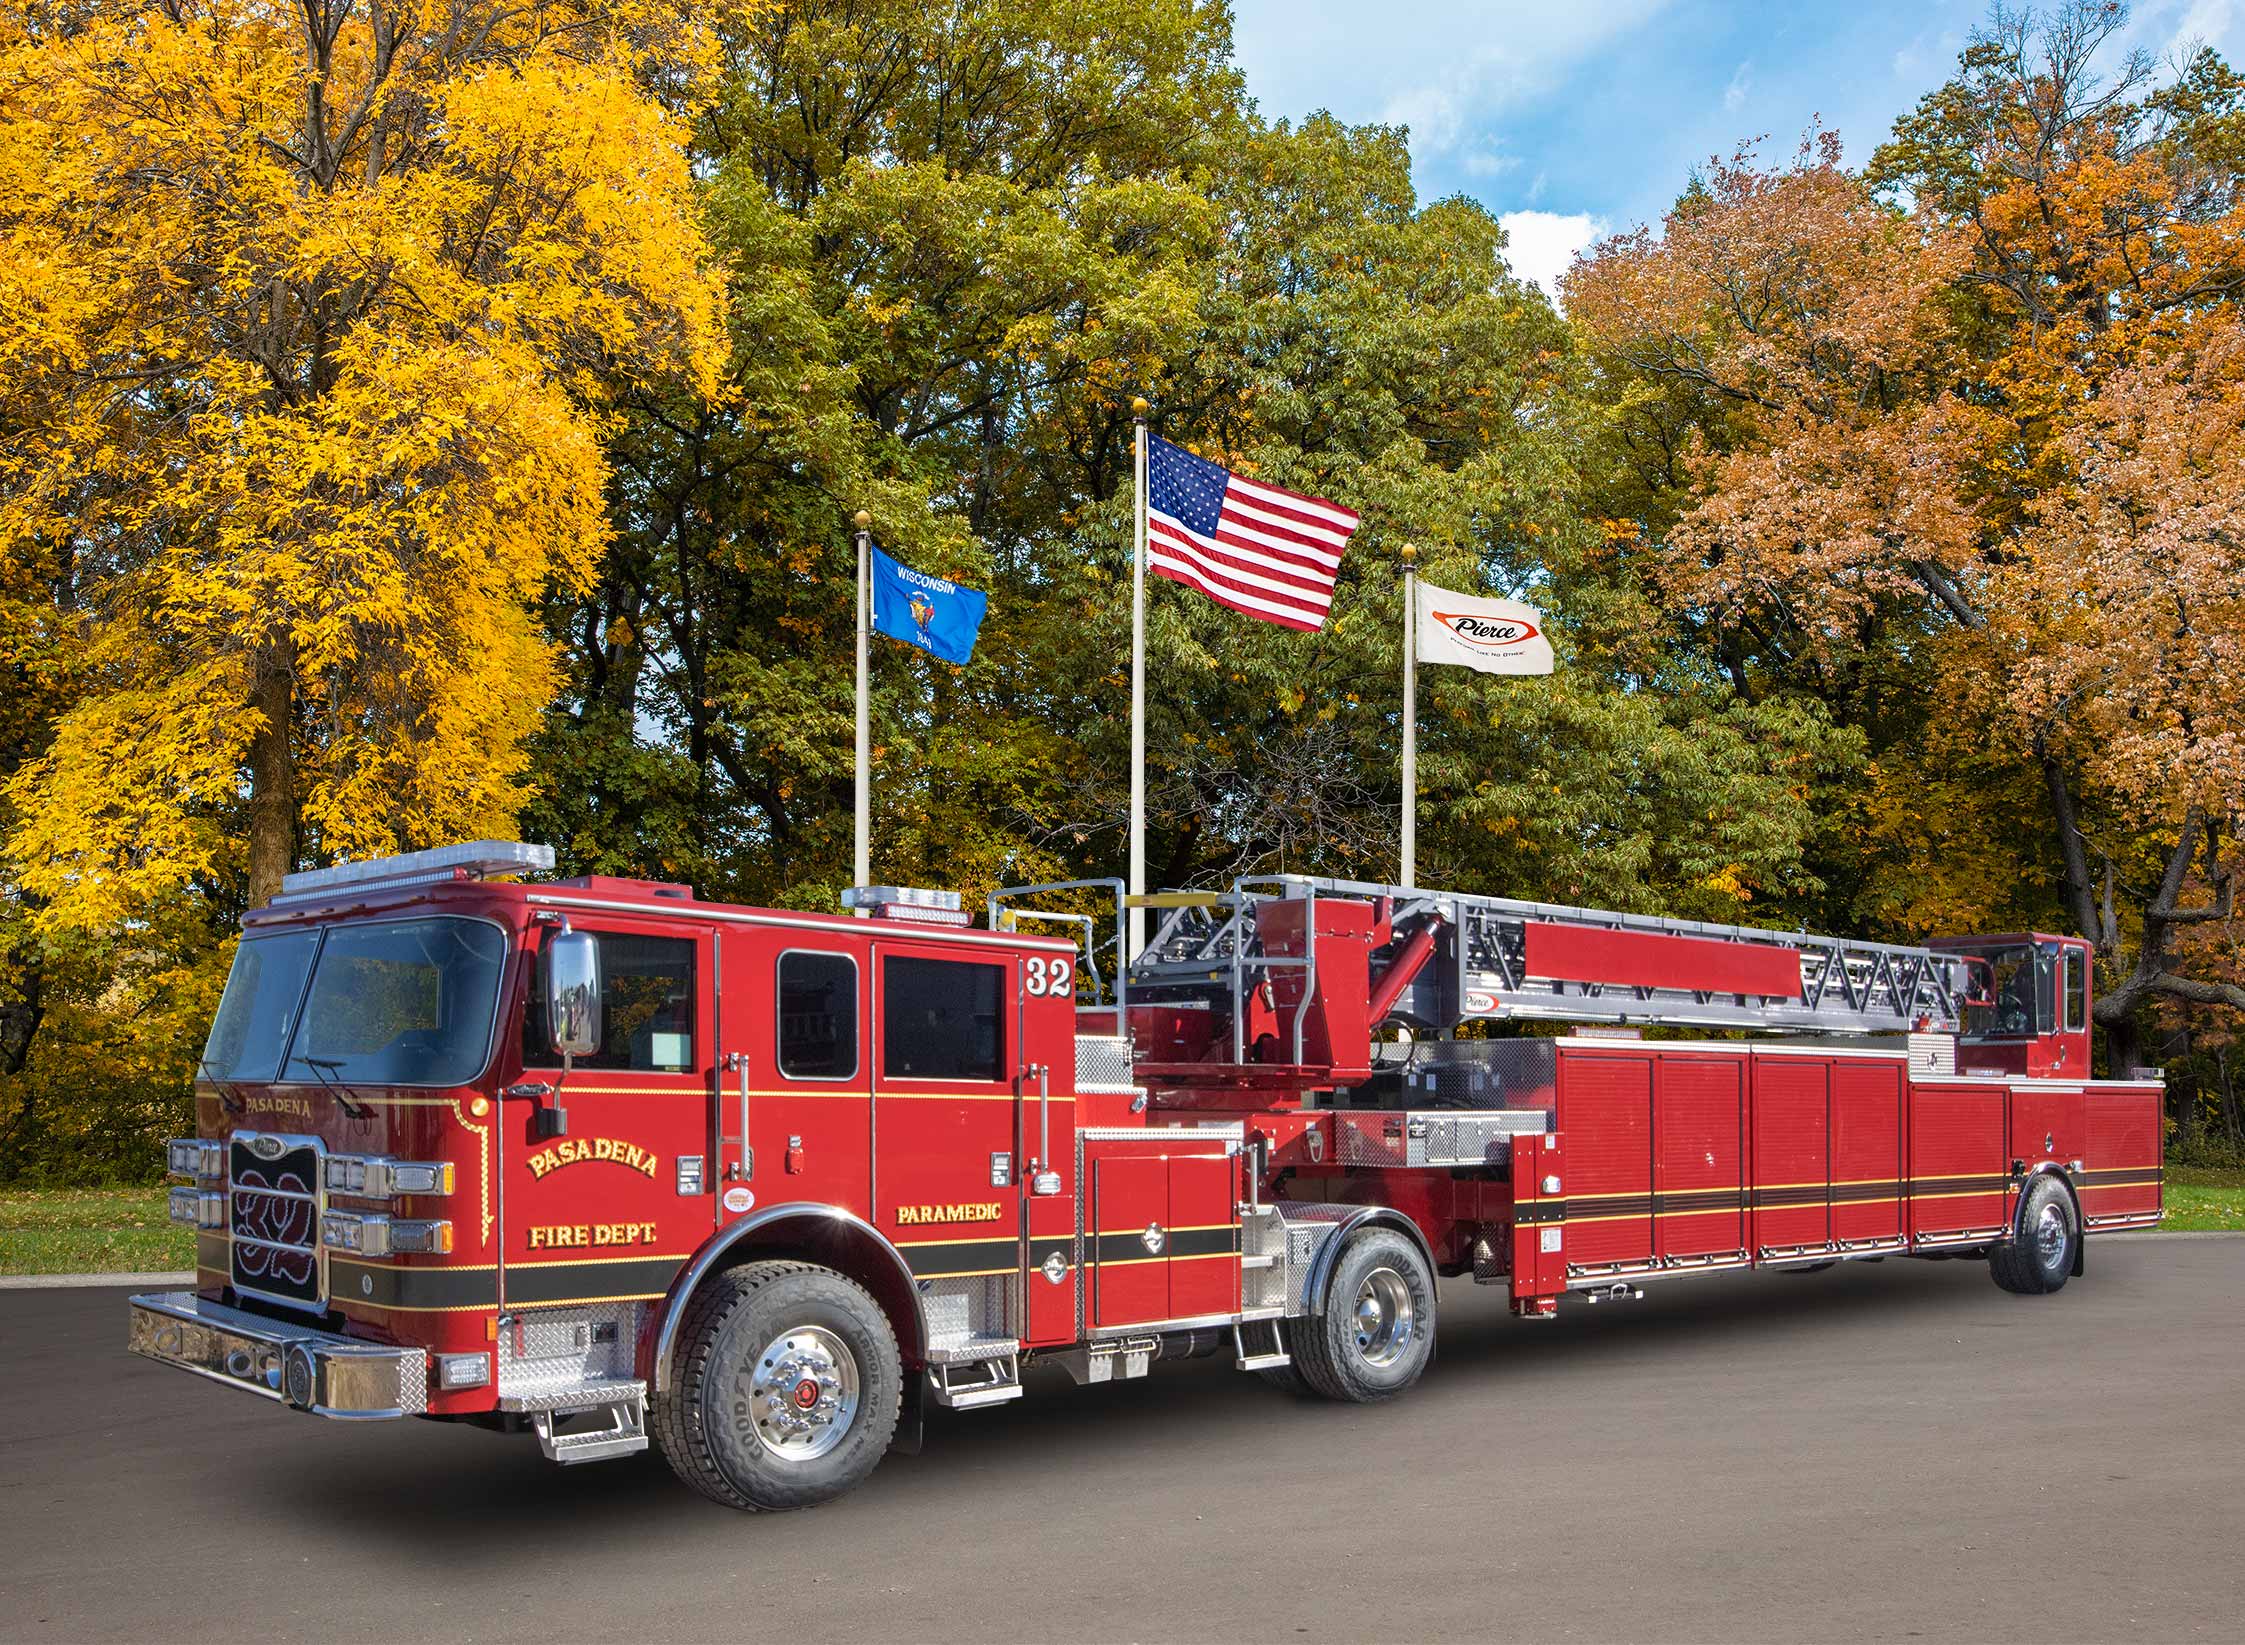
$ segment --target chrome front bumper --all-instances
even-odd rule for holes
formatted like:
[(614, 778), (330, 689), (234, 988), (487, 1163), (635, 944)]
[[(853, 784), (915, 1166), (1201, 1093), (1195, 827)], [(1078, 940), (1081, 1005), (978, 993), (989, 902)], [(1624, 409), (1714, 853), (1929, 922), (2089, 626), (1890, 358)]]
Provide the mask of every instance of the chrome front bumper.
[(128, 1348), (135, 1353), (320, 1416), (350, 1420), (386, 1419), (425, 1413), (428, 1401), (428, 1363), (423, 1349), (387, 1347), (295, 1325), (204, 1300), (190, 1291), (138, 1295), (131, 1298)]

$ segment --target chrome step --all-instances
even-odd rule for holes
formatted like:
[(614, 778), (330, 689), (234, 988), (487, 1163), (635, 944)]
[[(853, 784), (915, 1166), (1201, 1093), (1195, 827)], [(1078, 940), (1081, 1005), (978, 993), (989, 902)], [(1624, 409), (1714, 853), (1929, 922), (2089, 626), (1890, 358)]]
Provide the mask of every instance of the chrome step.
[(991, 1405), (1022, 1397), (1018, 1352), (1010, 1350), (969, 1361), (931, 1361), (926, 1368), (927, 1387), (938, 1404), (955, 1409), (971, 1409)]
[[(1243, 1318), (1242, 1322), (1233, 1326), (1237, 1368), (1243, 1372), (1280, 1368), (1291, 1364), (1291, 1356), (1285, 1345), (1282, 1329), (1276, 1317)], [(1251, 1350), (1247, 1342), (1247, 1325), (1263, 1324), (1268, 1326), (1268, 1348), (1259, 1343)]]
[[(545, 1456), (558, 1464), (573, 1465), (630, 1455), (646, 1450), (649, 1444), (645, 1420), (645, 1383), (633, 1382), (601, 1385), (615, 1396), (595, 1402), (532, 1410), (532, 1423)], [(561, 1425), (572, 1418), (601, 1419), (600, 1426), (567, 1428)]]
[(929, 1342), (926, 1357), (932, 1363), (967, 1364), (1018, 1354), (1020, 1345), (1017, 1339), (997, 1335), (968, 1335), (937, 1338)]

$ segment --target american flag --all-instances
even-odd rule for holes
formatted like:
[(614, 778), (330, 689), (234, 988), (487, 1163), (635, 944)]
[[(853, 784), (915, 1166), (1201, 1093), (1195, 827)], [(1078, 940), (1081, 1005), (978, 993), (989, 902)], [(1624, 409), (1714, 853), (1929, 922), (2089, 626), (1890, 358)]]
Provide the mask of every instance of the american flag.
[(1320, 630), (1328, 612), (1343, 550), (1360, 516), (1328, 501), (1251, 481), (1155, 436), (1149, 436), (1147, 564), (1153, 573), (1195, 588), (1219, 603), (1251, 616), (1300, 630)]

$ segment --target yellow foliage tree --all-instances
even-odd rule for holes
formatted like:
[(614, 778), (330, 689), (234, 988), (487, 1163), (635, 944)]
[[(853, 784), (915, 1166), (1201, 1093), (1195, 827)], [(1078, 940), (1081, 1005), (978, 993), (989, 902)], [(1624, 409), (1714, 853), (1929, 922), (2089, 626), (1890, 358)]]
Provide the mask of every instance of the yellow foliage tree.
[(47, 743), (6, 785), (7, 857), (49, 932), (108, 930), (190, 884), (240, 886), (262, 901), (294, 862), (512, 830), (529, 732), (557, 677), (527, 607), (552, 579), (581, 584), (605, 545), (603, 408), (622, 387), (667, 380), (712, 393), (724, 353), (719, 276), (700, 233), (685, 146), (687, 103), (712, 59), (700, 28), (654, 0), (306, 0), (300, 8), (246, 0), (95, 1), (0, 19), (0, 558), (39, 568), (54, 592), (35, 642), (68, 685)]

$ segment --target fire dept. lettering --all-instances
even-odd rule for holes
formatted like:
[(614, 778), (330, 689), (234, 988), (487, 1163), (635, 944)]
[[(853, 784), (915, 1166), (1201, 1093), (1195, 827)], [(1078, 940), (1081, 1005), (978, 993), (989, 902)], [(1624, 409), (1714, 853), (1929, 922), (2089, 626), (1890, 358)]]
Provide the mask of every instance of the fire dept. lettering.
[(564, 1166), (593, 1161), (606, 1161), (623, 1165), (653, 1179), (658, 1176), (659, 1160), (655, 1154), (635, 1144), (609, 1138), (587, 1138), (561, 1141), (526, 1158), (526, 1163), (534, 1178), (540, 1179)]
[(992, 1221), (1001, 1216), (1001, 1202), (966, 1202), (940, 1205), (907, 1205), (898, 1207), (896, 1217), (899, 1226), (911, 1226)]
[(592, 1248), (655, 1243), (657, 1225), (653, 1222), (625, 1222), (564, 1225), (534, 1225), (526, 1228), (527, 1246), (532, 1250)]

